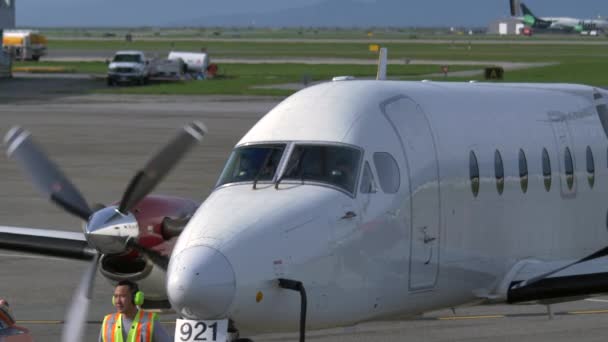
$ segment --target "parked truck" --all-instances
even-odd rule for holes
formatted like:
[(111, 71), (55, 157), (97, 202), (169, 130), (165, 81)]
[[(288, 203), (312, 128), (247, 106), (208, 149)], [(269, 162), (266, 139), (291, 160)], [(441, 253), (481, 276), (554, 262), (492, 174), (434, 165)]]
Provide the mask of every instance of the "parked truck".
[(117, 84), (125, 84), (125, 83), (142, 85), (147, 83), (150, 75), (149, 66), (149, 61), (146, 60), (145, 55), (142, 51), (117, 51), (108, 66), (107, 83), (110, 87)]
[(46, 37), (37, 31), (31, 30), (5, 30), (3, 36), (3, 50), (17, 60), (28, 60), (37, 61), (47, 53), (47, 41)]

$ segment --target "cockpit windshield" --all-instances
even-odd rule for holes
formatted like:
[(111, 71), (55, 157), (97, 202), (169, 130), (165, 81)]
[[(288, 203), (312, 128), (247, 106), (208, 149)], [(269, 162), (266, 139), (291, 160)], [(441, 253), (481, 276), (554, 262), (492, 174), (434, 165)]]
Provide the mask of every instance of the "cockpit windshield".
[(262, 144), (239, 147), (233, 151), (221, 175), (218, 186), (229, 183), (256, 181), (269, 181), (273, 180), (286, 145), (284, 144)]
[(281, 179), (286, 180), (312, 181), (324, 183), (339, 187), (353, 194), (356, 183), (361, 155), (359, 150), (351, 147), (330, 145), (312, 145), (298, 144), (294, 148), (290, 156), (287, 166)]

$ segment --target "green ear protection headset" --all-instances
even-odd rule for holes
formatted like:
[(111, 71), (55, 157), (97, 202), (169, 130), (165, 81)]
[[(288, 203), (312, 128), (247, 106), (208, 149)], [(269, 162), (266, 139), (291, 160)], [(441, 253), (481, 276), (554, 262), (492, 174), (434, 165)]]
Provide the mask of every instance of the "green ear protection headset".
[[(138, 289), (138, 288), (136, 285), (134, 294), (132, 297), (132, 303), (137, 306), (141, 306), (144, 302), (144, 293)], [(113, 295), (112, 298), (112, 305), (115, 306), (115, 299)]]

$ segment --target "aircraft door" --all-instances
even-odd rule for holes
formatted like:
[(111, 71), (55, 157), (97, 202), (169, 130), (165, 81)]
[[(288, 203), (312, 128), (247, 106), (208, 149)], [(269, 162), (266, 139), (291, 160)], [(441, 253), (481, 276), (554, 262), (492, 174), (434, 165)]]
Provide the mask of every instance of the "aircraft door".
[(439, 253), (440, 239), (440, 203), (439, 170), (433, 134), (426, 115), (414, 101), (404, 96), (399, 96), (386, 102), (384, 106), (384, 114), (393, 127), (399, 138), (408, 166), (410, 201), (410, 232), (409, 289), (413, 291), (431, 288), (435, 286), (439, 270), (440, 257)]

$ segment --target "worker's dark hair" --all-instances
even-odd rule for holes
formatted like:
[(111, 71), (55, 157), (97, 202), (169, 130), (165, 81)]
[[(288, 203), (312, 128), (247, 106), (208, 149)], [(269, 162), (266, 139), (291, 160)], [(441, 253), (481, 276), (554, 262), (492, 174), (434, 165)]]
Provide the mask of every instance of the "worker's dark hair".
[(137, 284), (137, 283), (134, 282), (129, 280), (120, 280), (116, 286), (128, 286), (130, 291), (133, 297), (139, 290), (139, 288)]

